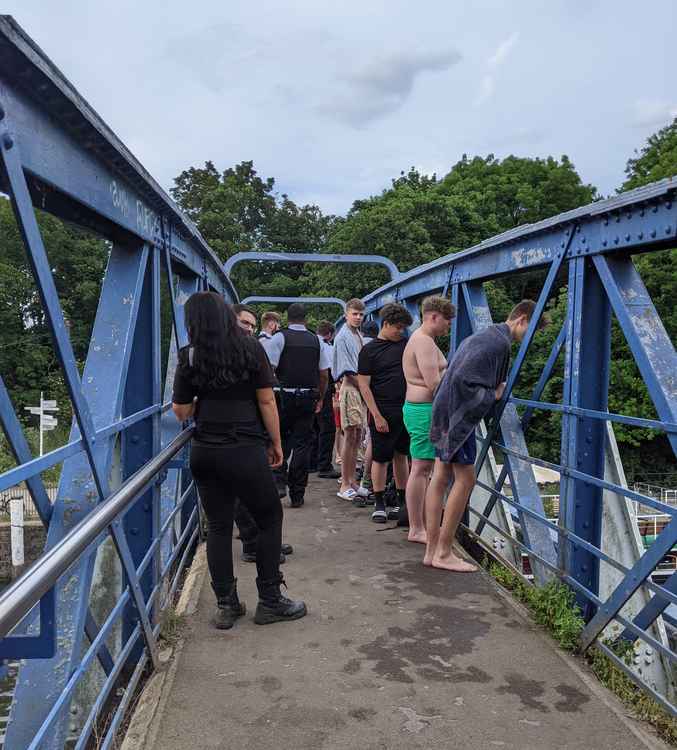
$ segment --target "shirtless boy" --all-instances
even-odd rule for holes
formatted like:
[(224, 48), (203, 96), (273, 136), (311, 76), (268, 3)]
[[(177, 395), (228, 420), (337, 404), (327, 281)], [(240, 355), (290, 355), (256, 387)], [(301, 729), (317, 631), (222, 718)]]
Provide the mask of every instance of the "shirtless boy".
[(408, 538), (411, 542), (427, 543), (423, 514), (429, 477), (434, 465), (435, 451), (429, 437), (433, 396), (446, 368), (446, 359), (435, 343), (435, 338), (449, 333), (451, 321), (455, 313), (454, 307), (447, 298), (440, 296), (429, 296), (423, 300), (421, 309), (422, 324), (410, 337), (403, 354), (403, 366), (405, 378), (407, 382), (406, 399), (403, 409), (404, 422), (410, 437), (411, 468), (406, 490), (406, 501), (410, 527)]

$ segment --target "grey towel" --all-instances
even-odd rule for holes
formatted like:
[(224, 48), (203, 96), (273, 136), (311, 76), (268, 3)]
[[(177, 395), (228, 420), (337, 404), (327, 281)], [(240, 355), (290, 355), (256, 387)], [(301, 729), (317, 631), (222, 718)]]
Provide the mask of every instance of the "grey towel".
[(463, 340), (451, 359), (433, 401), (430, 437), (442, 461), (449, 462), (470, 435), (495, 404), (495, 390), (507, 377), (510, 359), (511, 338), (507, 323), (491, 326)]

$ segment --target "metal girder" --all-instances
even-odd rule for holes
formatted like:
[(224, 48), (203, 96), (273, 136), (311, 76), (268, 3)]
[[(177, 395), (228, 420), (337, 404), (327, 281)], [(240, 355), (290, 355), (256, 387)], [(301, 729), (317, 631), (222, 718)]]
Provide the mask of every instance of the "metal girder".
[(400, 277), (400, 273), (394, 262), (385, 256), (362, 254), (327, 254), (318, 252), (298, 253), (274, 252), (247, 252), (236, 253), (227, 260), (224, 266), (225, 272), (229, 278), (234, 267), (238, 264), (245, 261), (297, 263), (335, 263), (383, 265), (387, 268), (391, 276), (392, 282)]
[[(607, 411), (610, 362), (611, 319), (609, 303), (597, 273), (590, 260), (580, 256), (569, 263), (566, 354), (563, 405), (602, 411)], [(578, 470), (596, 477), (604, 477), (606, 436), (604, 421), (571, 413), (565, 413), (562, 424), (561, 465), (574, 467)], [(597, 548), (601, 548), (602, 526), (603, 489), (596, 485), (566, 475), (561, 479), (560, 498), (560, 524)], [(574, 543), (561, 539), (559, 553), (561, 568), (596, 596), (599, 591), (599, 559), (593, 554)], [(585, 619), (590, 619), (595, 611), (594, 604), (581, 593), (577, 593), (578, 603)], [(589, 320), (594, 320), (596, 325), (589, 325)]]
[(171, 226), (171, 254), (173, 259), (197, 275), (206, 277), (211, 287), (234, 298), (237, 294), (222, 268), (219, 260), (206, 243), (191, 220), (183, 215), (171, 199), (63, 75), (10, 16), (0, 16), (0, 122), (6, 130), (0, 136), (19, 141), (21, 149), (21, 167), (25, 170), (34, 204), (63, 218), (93, 229), (113, 240), (128, 242), (130, 233), (141, 240), (157, 244), (162, 243), (162, 222)]
[(396, 297), (401, 300), (444, 290), (448, 285), (479, 279), (486, 280), (508, 274), (549, 266), (566, 244), (562, 236), (565, 228), (575, 222), (578, 229), (565, 253), (565, 260), (581, 256), (609, 255), (651, 251), (674, 246), (677, 235), (677, 178), (673, 177), (570, 211), (531, 225), (523, 225), (484, 241), (464, 251), (448, 255), (401, 274), (397, 280), (384, 285), (364, 298), (368, 311), (379, 308)]
[[(106, 426), (120, 416), (134, 330), (145, 272), (148, 249), (144, 248), (139, 256), (136, 250), (114, 245), (108, 263), (82, 381), (82, 396), (90, 406), (96, 428)], [(19, 669), (12, 720), (7, 730), (9, 746), (26, 747), (77, 664), (80, 657), (94, 567), (94, 551), (77, 563), (58, 587), (56, 625), (59, 636), (55, 658), (42, 662), (27, 662)], [(45, 547), (49, 550), (97, 504), (99, 497), (87, 456), (80, 453), (64, 462)], [(107, 480), (113, 460), (113, 447), (116, 437), (96, 442), (97, 458)], [(74, 427), (70, 438), (79, 437), (79, 430)], [(114, 579), (109, 576), (108, 585), (114, 586)], [(59, 736), (55, 736), (57, 748)]]
[(251, 295), (242, 300), (242, 304), (257, 303), (268, 303), (291, 304), (295, 302), (299, 302), (305, 304), (323, 304), (340, 306), (344, 312), (346, 302), (336, 297), (316, 297), (300, 296), (296, 297), (292, 296), (265, 296)]

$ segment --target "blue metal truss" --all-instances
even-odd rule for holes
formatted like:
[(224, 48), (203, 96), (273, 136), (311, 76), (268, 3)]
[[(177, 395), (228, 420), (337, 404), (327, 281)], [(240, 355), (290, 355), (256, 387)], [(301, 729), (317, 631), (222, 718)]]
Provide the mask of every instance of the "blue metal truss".
[[(18, 465), (0, 476), (0, 490), (25, 480), (47, 529), (47, 550), (60, 551), (72, 532), (175, 442), (182, 430), (168, 409), (178, 349), (186, 343), (183, 306), (191, 292), (213, 288), (231, 302), (239, 299), (228, 275), (240, 261), (380, 263), (388, 268), (392, 281), (366, 296), (367, 315), (374, 317), (385, 302), (401, 301), (417, 319), (419, 298), (438, 291), (450, 296), (457, 309), (451, 336), (452, 353), (464, 338), (493, 323), (483, 282), (503, 276), (542, 268), (545, 279), (535, 315), (511, 369), (504, 397), (487, 423), (477, 462), (478, 471), (495, 448), (504, 454), (504, 470), (483, 489), (491, 495), (463, 524), (478, 539), (485, 525), (504, 533), (490, 517), (496, 502), (515, 506), (520, 532), (510, 543), (527, 554), (538, 585), (556, 576), (573, 587), (588, 619), (581, 645), (598, 644), (609, 623), (619, 623), (624, 637), (650, 644), (669, 664), (676, 656), (654, 626), (667, 605), (677, 603), (677, 577), (660, 586), (649, 578), (662, 557), (677, 541), (677, 511), (608, 478), (607, 424), (617, 422), (663, 430), (677, 454), (677, 356), (630, 256), (673, 247), (677, 238), (676, 180), (671, 179), (511, 231), (402, 274), (389, 259), (379, 256), (265, 253), (240, 253), (223, 267), (194, 227), (58, 70), (10, 18), (0, 17), (0, 188), (10, 196), (76, 416), (68, 443), (43, 457), (33, 459), (4, 384), (0, 378), (0, 421)], [(0, 655), (27, 659), (20, 671), (6, 743), (11, 747), (63, 748), (72, 698), (84, 675), (96, 668), (100, 691), (78, 720), (82, 731), (75, 747), (84, 748), (98, 715), (116, 686), (127, 687), (102, 744), (108, 748), (145, 666), (156, 662), (158, 617), (171, 598), (199, 530), (195, 488), (185, 463), (185, 445), (88, 547), (53, 588), (41, 592), (18, 627), (0, 642)], [(34, 212), (35, 205), (110, 239), (111, 250), (83, 376), (79, 375)], [(609, 493), (653, 507), (672, 518), (650, 549), (627, 566), (601, 545), (602, 509)], [(658, 420), (608, 413), (609, 333), (612, 313), (624, 334), (658, 413)], [(567, 270), (568, 315), (530, 399), (512, 397), (546, 305)], [(537, 410), (562, 413), (560, 465), (529, 456), (525, 432)], [(562, 502), (558, 525), (546, 520), (532, 465), (557, 469), (562, 477)], [(164, 384), (160, 379), (160, 288), (164, 282), (170, 295), (173, 329)], [(561, 405), (539, 401), (563, 349), (565, 353), (564, 395)], [(102, 557), (113, 545), (117, 579), (109, 587), (92, 587)], [(39, 473), (63, 462), (57, 500), (50, 506)], [(599, 594), (603, 564), (621, 572), (622, 580), (605, 599)], [(675, 708), (602, 644), (605, 653), (671, 711)], [(629, 614), (627, 604), (640, 587), (654, 596), (638, 611)], [(513, 495), (502, 492), (508, 476)]]

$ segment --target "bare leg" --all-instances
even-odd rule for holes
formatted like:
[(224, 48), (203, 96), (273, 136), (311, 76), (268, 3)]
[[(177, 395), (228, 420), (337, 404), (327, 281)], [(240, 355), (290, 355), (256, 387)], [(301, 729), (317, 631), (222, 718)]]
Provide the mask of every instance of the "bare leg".
[(387, 472), (387, 464), (374, 461), (371, 462), (371, 476), (374, 492), (383, 492), (386, 486)]
[(393, 458), (393, 473), (396, 489), (401, 490), (406, 489), (409, 476), (409, 463), (406, 455), (395, 452)]
[(342, 450), (342, 456), (341, 471), (342, 475), (340, 491), (343, 492), (352, 487), (355, 481), (355, 475), (357, 452), (361, 428), (358, 426), (344, 427), (344, 436)]
[(454, 483), (447, 500), (442, 527), (432, 561), (432, 567), (461, 572), (472, 572), (478, 569), (476, 567), (455, 555), (452, 550), (453, 541), (461, 518), (475, 483), (474, 465), (453, 464)]
[(452, 466), (436, 459), (432, 477), (425, 498), (425, 507), (427, 543), (423, 564), (429, 566), (433, 565), (433, 560), (436, 554), (440, 536), (440, 523), (442, 518), (443, 504), (443, 498), (452, 476)]
[(410, 528), (408, 535), (408, 540), (413, 542), (426, 543), (426, 529), (424, 521), (424, 510), (429, 478), (433, 465), (432, 461), (413, 459), (406, 486), (406, 502)]
[[(363, 486), (371, 480), (373, 485), (372, 468), (372, 461), (373, 451), (371, 437), (368, 429), (366, 432), (366, 446), (364, 454), (363, 469), (362, 479), (360, 484)], [(376, 491), (375, 485), (373, 490)]]

